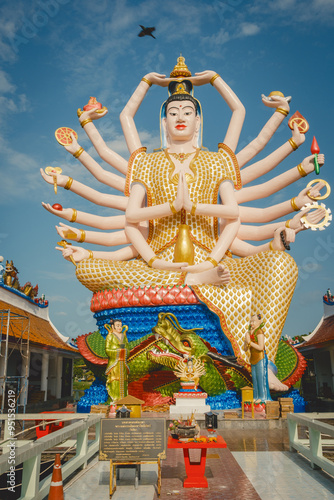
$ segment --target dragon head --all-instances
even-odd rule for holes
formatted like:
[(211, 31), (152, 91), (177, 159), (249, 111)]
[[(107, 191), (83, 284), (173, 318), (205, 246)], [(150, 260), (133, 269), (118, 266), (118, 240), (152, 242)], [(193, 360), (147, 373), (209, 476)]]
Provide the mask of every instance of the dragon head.
[(194, 331), (202, 328), (195, 328), (191, 330), (183, 329), (179, 324), (176, 316), (171, 313), (160, 313), (158, 317), (158, 323), (151, 331), (155, 335), (157, 342), (154, 348), (147, 353), (148, 359), (162, 365), (166, 366), (173, 370), (180, 360), (186, 358), (194, 357), (198, 358), (205, 354), (208, 350), (202, 340)]

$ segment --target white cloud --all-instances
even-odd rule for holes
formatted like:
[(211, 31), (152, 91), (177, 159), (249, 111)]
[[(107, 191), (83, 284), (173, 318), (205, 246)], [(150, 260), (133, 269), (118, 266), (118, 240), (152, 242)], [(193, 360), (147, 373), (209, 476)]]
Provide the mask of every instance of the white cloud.
[(260, 32), (260, 28), (257, 24), (253, 23), (249, 23), (245, 22), (246, 23), (242, 23), (240, 27), (240, 32), (238, 36), (241, 37), (248, 36), (252, 36), (257, 34)]

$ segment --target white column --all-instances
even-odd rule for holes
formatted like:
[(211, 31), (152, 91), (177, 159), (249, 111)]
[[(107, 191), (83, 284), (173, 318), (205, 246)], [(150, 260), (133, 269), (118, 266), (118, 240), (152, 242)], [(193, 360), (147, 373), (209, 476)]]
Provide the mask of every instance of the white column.
[(62, 367), (63, 363), (62, 356), (58, 356), (57, 361), (57, 370), (56, 389), (56, 398), (61, 398), (62, 380)]
[(44, 400), (45, 402), (47, 399), (48, 379), (49, 359), (49, 353), (47, 352), (43, 352), (42, 356), (41, 377), (41, 391), (45, 391)]
[[(27, 354), (27, 348), (25, 348), (23, 352), (22, 360), (21, 377), (22, 375), (21, 383), (23, 387), (22, 390), (19, 401), (19, 405), (23, 405), (27, 403), (28, 395), (29, 374), (30, 360), (30, 350)], [(25, 380), (25, 374), (27, 378)]]

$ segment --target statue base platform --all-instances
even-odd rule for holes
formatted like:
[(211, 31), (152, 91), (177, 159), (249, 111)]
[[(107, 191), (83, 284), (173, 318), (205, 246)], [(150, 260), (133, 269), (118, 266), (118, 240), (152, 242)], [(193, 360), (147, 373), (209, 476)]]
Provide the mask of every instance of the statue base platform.
[(206, 393), (193, 391), (195, 392), (182, 392), (174, 393), (173, 397), (175, 398), (175, 405), (170, 405), (169, 413), (172, 418), (176, 418), (181, 417), (185, 419), (190, 418), (193, 413), (195, 417), (198, 415), (203, 415), (211, 410), (210, 406), (206, 404), (206, 399), (208, 396)]

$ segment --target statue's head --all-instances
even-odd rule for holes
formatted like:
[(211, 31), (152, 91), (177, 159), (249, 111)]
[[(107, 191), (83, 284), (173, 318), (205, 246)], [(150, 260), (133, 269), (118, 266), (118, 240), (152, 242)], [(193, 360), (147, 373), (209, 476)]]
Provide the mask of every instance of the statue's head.
[(111, 318), (110, 323), (112, 327), (112, 329), (114, 332), (121, 333), (122, 331), (122, 321), (118, 319), (112, 319)]
[(200, 115), (200, 107), (198, 102), (191, 94), (192, 84), (188, 79), (181, 81), (172, 81), (169, 85), (170, 95), (162, 107), (162, 125), (165, 133), (167, 145), (180, 141), (192, 141), (194, 146), (197, 147), (197, 141), (201, 122)]
[(261, 314), (256, 314), (252, 315), (250, 320), (250, 324), (252, 328), (257, 328), (261, 325), (262, 319), (262, 318)]

